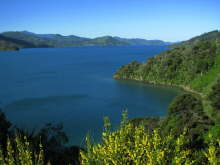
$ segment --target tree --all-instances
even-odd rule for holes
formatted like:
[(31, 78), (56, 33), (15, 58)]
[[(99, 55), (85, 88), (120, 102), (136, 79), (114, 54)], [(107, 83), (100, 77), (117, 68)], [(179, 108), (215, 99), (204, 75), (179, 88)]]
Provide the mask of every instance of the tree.
[(2, 147), (4, 149), (6, 148), (6, 144), (7, 140), (8, 137), (10, 132), (9, 129), (10, 129), (12, 125), (6, 118), (5, 114), (0, 110), (0, 144), (2, 144), (1, 148)]

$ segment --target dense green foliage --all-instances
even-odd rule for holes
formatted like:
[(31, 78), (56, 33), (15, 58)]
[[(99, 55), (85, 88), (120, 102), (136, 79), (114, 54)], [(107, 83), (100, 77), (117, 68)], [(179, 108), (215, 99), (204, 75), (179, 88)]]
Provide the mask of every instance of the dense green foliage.
[(187, 138), (189, 139), (191, 143), (190, 145), (194, 147), (195, 148), (199, 148), (203, 147), (204, 143), (204, 136), (208, 131), (214, 124), (212, 120), (204, 113), (203, 107), (201, 99), (191, 94), (182, 94), (184, 95), (177, 96), (170, 105), (169, 108), (168, 115), (161, 122), (160, 129), (161, 127), (161, 133), (165, 134), (166, 136), (171, 130), (173, 131), (173, 135), (177, 136), (181, 135), (184, 131), (184, 127), (185, 128), (189, 131), (186, 133)]
[(212, 90), (209, 96), (210, 99), (213, 107), (215, 108), (213, 109), (219, 113), (220, 113), (220, 80), (219, 78), (217, 82), (212, 88)]
[(211, 133), (209, 136), (209, 140), (206, 144), (204, 148), (200, 149), (196, 149), (190, 145), (190, 140), (187, 135), (189, 130), (184, 129), (183, 133), (176, 137), (170, 132), (165, 136), (160, 134), (160, 130), (154, 129), (151, 134), (143, 125), (135, 126), (131, 123), (126, 123), (126, 116), (122, 121), (121, 125), (119, 129), (115, 131), (110, 131), (110, 125), (109, 120), (106, 120), (105, 125), (105, 129), (102, 135), (102, 144), (91, 144), (89, 138), (87, 138), (87, 147), (86, 152), (82, 151), (81, 153), (83, 165), (108, 164), (116, 165), (120, 164), (127, 165), (140, 165), (144, 164), (149, 165), (171, 165), (169, 164), (178, 165), (182, 164), (189, 165), (193, 164), (200, 165), (217, 165), (220, 161), (219, 155), (220, 147), (220, 143), (219, 139), (212, 138)]
[(130, 123), (135, 127), (137, 127), (141, 125), (150, 132), (154, 131), (153, 130), (158, 128), (159, 126), (160, 118), (158, 117), (144, 117), (146, 118), (142, 117), (144, 118), (135, 118), (130, 120), (129, 123)]
[(37, 149), (33, 148), (32, 144), (28, 141), (26, 137), (21, 137), (17, 136), (13, 141), (8, 139), (7, 142), (7, 150), (5, 151), (1, 149), (0, 150), (0, 165), (44, 165), (45, 160), (44, 157), (44, 152), (42, 148), (42, 145), (40, 144)]
[[(119, 68), (114, 77), (117, 79), (127, 79), (141, 81), (149, 83), (167, 85), (172, 85), (181, 87), (194, 94), (186, 94), (176, 97), (169, 107), (168, 115), (157, 123), (159, 129), (159, 133), (164, 136), (168, 136), (171, 131), (175, 138), (182, 135), (185, 127), (187, 131), (185, 135), (189, 141), (187, 146), (199, 153), (197, 157), (202, 157), (199, 150), (207, 148), (207, 142), (210, 138), (211, 133), (214, 140), (220, 139), (220, 81), (219, 77), (220, 71), (220, 31), (213, 31), (197, 37), (195, 37), (190, 40), (176, 44), (170, 47), (170, 49), (156, 56), (150, 58), (144, 63), (140, 63), (136, 61), (130, 63)], [(140, 119), (144, 125), (147, 125), (144, 120), (145, 119)]]
[[(208, 40), (202, 41), (198, 39), (191, 45), (183, 43), (177, 46), (154, 57), (149, 58), (145, 63), (141, 64), (135, 62), (122, 66), (116, 73), (114, 77), (120, 79), (131, 79), (153, 83), (160, 84), (178, 85), (190, 87), (190, 88), (199, 92), (206, 93), (208, 85), (213, 82), (219, 73), (220, 67), (220, 38), (209, 40), (206, 33), (205, 35)], [(197, 38), (204, 38), (203, 35)], [(220, 32), (215, 32), (218, 36)]]
[(215, 125), (210, 131), (214, 136), (219, 137), (220, 137), (220, 79), (218, 79), (218, 80), (214, 86), (213, 86), (211, 91), (209, 95), (209, 99), (211, 103), (212, 108), (213, 106), (213, 110), (212, 115), (214, 119), (215, 117)]
[[(150, 58), (144, 63), (140, 63), (135, 61), (121, 67), (118, 70), (114, 76), (114, 78), (119, 79), (128, 79), (146, 82), (156, 84), (168, 85), (172, 85), (181, 87), (202, 97), (202, 103), (204, 107), (203, 111), (209, 116), (211, 116), (215, 120), (215, 124), (220, 123), (220, 112), (215, 110), (219, 103), (219, 99), (218, 92), (219, 84), (220, 83), (216, 84), (219, 77), (220, 71), (220, 31), (213, 31), (194, 38), (188, 41), (180, 43), (171, 47), (172, 48), (156, 56)], [(209, 93), (212, 91), (212, 94)]]
[[(145, 127), (142, 122), (138, 124), (135, 122), (127, 122), (127, 113), (123, 112), (123, 119), (119, 128), (115, 131), (111, 131), (111, 125), (108, 118), (105, 118), (105, 122), (104, 124), (105, 128), (102, 134), (102, 143), (98, 144), (92, 144), (87, 136), (87, 141), (86, 150), (81, 150), (79, 158), (82, 165), (111, 164), (116, 165), (120, 164), (139, 165), (145, 164), (150, 165), (171, 165), (169, 164), (178, 165), (182, 164), (193, 165), (218, 165), (220, 162), (220, 139), (214, 138), (211, 133), (207, 136), (209, 137), (208, 141), (204, 141), (203, 147), (197, 148), (191, 145), (192, 139), (190, 139), (188, 135), (191, 130), (185, 128), (180, 135), (176, 136), (172, 130), (165, 135), (161, 134), (161, 129), (155, 128), (153, 130), (149, 131), (148, 127)], [(48, 159), (48, 146), (42, 143), (44, 138), (41, 138), (36, 144), (36, 139), (29, 139), (31, 138), (18, 133), (14, 138), (9, 138), (6, 142), (6, 149), (0, 147), (0, 165), (41, 165), (50, 164), (54, 165), (61, 164), (65, 165), (74, 164), (79, 164), (74, 157), (74, 150), (64, 151), (60, 151), (64, 154), (58, 155), (52, 151), (52, 159)], [(169, 113), (180, 111), (182, 106), (178, 106), (174, 105), (174, 110), (172, 105)], [(147, 120), (157, 122), (156, 118)], [(193, 99), (196, 103), (198, 100)]]
[(189, 40), (178, 43), (174, 45), (171, 46), (173, 47), (183, 45), (192, 45), (197, 43), (200, 42), (213, 41), (219, 38), (220, 38), (220, 32), (217, 30), (212, 31), (207, 33), (205, 33), (199, 36), (194, 37)]

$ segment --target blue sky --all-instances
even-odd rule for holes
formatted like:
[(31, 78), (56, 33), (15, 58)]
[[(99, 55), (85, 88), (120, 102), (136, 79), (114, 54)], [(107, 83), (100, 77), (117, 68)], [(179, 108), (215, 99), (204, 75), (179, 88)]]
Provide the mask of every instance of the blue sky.
[(167, 41), (176, 41), (185, 40), (205, 32), (211, 31), (216, 29), (220, 29), (220, 0), (1, 0), (0, 9), (0, 32), (7, 31), (17, 31), (26, 30), (38, 33), (57, 33), (65, 35), (69, 35), (72, 34), (87, 37), (95, 37), (107, 35), (118, 36), (130, 38), (135, 38), (136, 37), (148, 39), (161, 39)]

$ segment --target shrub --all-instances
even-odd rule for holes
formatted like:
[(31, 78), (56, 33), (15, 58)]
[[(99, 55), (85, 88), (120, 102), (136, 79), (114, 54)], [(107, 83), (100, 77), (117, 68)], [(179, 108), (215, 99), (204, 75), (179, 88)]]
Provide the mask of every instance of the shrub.
[[(176, 165), (185, 164), (189, 165), (194, 164), (208, 164), (215, 165), (220, 163), (219, 157), (220, 141), (216, 139), (212, 139), (212, 142), (210, 142), (205, 150), (194, 150), (188, 147), (189, 139), (186, 135), (187, 130), (185, 129), (183, 133), (177, 137), (173, 136), (171, 132), (169, 135), (163, 136), (160, 135), (160, 130), (154, 129), (152, 133), (149, 133), (145, 130), (143, 125), (140, 125), (134, 128), (130, 122), (126, 123), (124, 118), (123, 121), (119, 129), (111, 132), (108, 127), (106, 128), (102, 135), (102, 143), (98, 144), (91, 144), (89, 138), (87, 138), (87, 146), (86, 152), (81, 150), (81, 163), (84, 165), (102, 164), (117, 165), (140, 165), (144, 164), (149, 165), (169, 165), (171, 164)], [(105, 123), (106, 126), (111, 124)]]

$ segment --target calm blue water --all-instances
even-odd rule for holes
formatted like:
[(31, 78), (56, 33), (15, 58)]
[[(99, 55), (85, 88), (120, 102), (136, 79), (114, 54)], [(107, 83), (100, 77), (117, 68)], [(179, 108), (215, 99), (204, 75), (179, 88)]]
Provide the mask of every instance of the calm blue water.
[(121, 47), (84, 47), (62, 48), (26, 49), (16, 52), (0, 52), (0, 107), (5, 111), (7, 116), (14, 124), (27, 129), (40, 128), (47, 122), (58, 123), (62, 122), (69, 137), (72, 144), (81, 144), (82, 140), (88, 132), (96, 139), (102, 129), (104, 115), (110, 117), (113, 125), (117, 125), (120, 120), (122, 109), (128, 109), (129, 114), (129, 118), (151, 116), (164, 116), (168, 105), (171, 101), (180, 91), (176, 89), (168, 87), (157, 87), (141, 83), (129, 81), (119, 81), (112, 79), (112, 77), (117, 68), (134, 60), (145, 61), (147, 57), (152, 56), (166, 49), (165, 47), (157, 46), (125, 46)]

